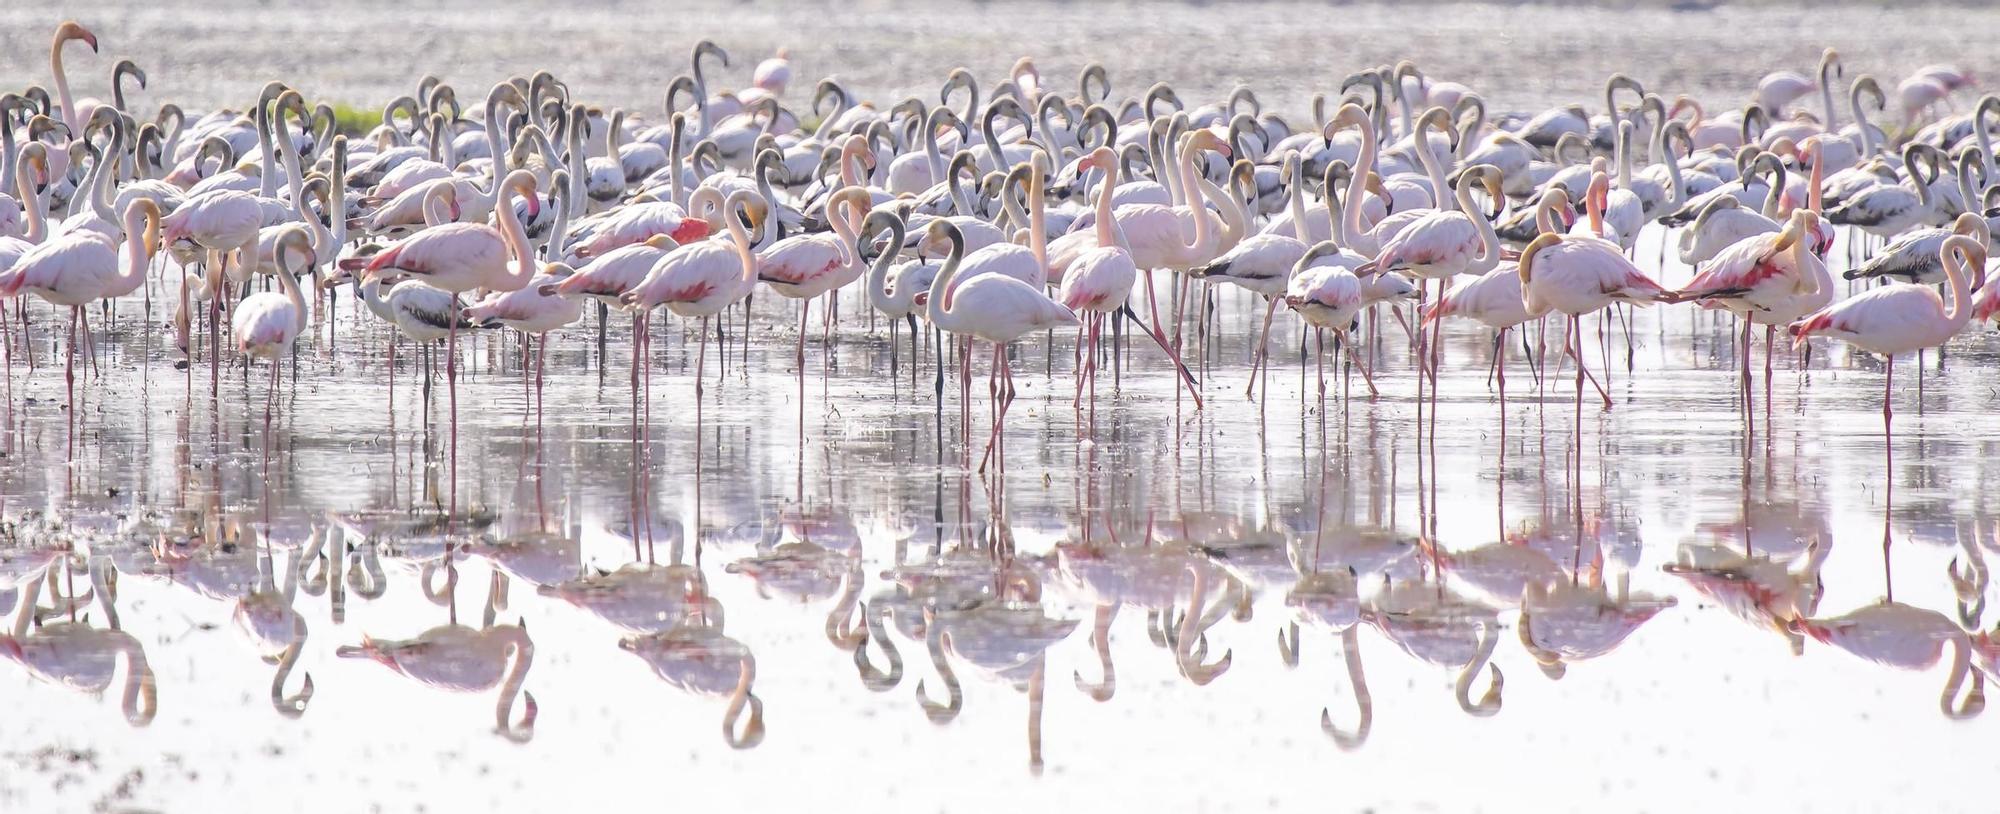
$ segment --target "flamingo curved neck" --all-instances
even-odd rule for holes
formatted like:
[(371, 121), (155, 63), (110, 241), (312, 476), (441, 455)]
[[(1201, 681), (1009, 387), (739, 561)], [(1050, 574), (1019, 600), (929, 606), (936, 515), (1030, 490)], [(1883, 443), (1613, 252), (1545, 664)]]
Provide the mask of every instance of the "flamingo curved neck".
[(1362, 227), (1361, 222), (1361, 211), (1366, 189), (1366, 176), (1375, 163), (1377, 147), (1374, 132), (1366, 123), (1360, 125), (1361, 143), (1354, 169), (1349, 180), (1342, 227), (1341, 242), (1353, 249), (1361, 248)]
[[(890, 236), (888, 244), (875, 260), (869, 272), (866, 289), (872, 307), (878, 310), (888, 310), (890, 305), (902, 305), (901, 301), (913, 296), (913, 292), (891, 292), (888, 288), (888, 273), (896, 258), (897, 251), (907, 237), (906, 227), (900, 225), (900, 221), (891, 221), (891, 225), (886, 229)], [(898, 298), (897, 293), (904, 294)]]
[(685, 129), (684, 118), (676, 117), (670, 126), (670, 131), (668, 148), (669, 158), (668, 168), (670, 199), (676, 204), (687, 208), (689, 201), (682, 169)]
[(1105, 178), (1099, 189), (1096, 205), (1095, 225), (1098, 247), (1122, 246), (1114, 220), (1113, 197), (1122, 173), (1122, 163), (1115, 163), (1108, 167), (1104, 168)]
[(1221, 208), (1228, 205), (1225, 195), (1194, 168), (1200, 151), (1191, 143), (1182, 149), (1179, 168), (1184, 189), (1197, 190), (1200, 198), (1189, 197), (1187, 205), (1194, 219), (1194, 232), (1192, 244), (1181, 244), (1177, 236), (1173, 240), (1174, 246), (1186, 261), (1194, 262), (1200, 259), (1197, 255), (1207, 251), (1214, 239), (1211, 216), (1205, 204), (1212, 203)]
[(16, 189), (28, 219), (24, 239), (31, 244), (39, 245), (47, 237), (47, 222), (46, 199), (35, 193), (29, 173), (23, 172), (16, 176)]
[[(1666, 144), (1662, 161), (1665, 166), (1669, 181), (1670, 202), (1665, 208), (1667, 212), (1677, 211), (1687, 203), (1686, 187), (1677, 156), (1670, 144)], [(1657, 138), (1664, 143), (1668, 138), (1662, 127)]]
[(295, 142), (291, 137), (286, 125), (284, 112), (281, 106), (272, 124), (276, 136), (281, 142), (281, 160), (287, 174), (286, 181), (294, 205), (302, 206), (304, 178)]
[(522, 226), (513, 209), (511, 198), (515, 190), (502, 179), (495, 182), (498, 197), (496, 205), (502, 236), (513, 251), (513, 260), (507, 264), (506, 286), (497, 286), (511, 291), (523, 286), (532, 278), (534, 269), (533, 252)]
[(1415, 148), (1420, 163), (1424, 169), (1432, 187), (1435, 205), (1438, 210), (1443, 211), (1446, 191), (1451, 189), (1441, 165), (1431, 148), (1428, 137), (1429, 125), (1427, 121), (1418, 121), (1413, 135)]
[(259, 154), (261, 161), (261, 168), (258, 194), (262, 197), (273, 197), (277, 190), (275, 174), (272, 170), (279, 165), (274, 153), (267, 100), (259, 99), (258, 108), (253, 113), (253, 122), (257, 131)]
[(297, 279), (298, 272), (287, 259), (293, 256), (288, 254), (284, 246), (279, 247), (280, 260), (278, 276), (285, 295), (293, 306), (293, 332), (295, 336), (303, 333), (307, 323), (307, 305), (302, 291)]
[[(1967, 270), (1960, 259), (1959, 252), (1947, 247), (1943, 259), (1943, 265), (1952, 299), (1947, 311), (1943, 335), (1946, 339), (1955, 334), (1967, 324), (1972, 313), (1968, 289)], [(1802, 236), (1801, 243), (1811, 238)]]
[(946, 182), (955, 215), (973, 217), (975, 213), (975, 208), (968, 193), (960, 179), (960, 174), (955, 168), (947, 170)]
[(92, 171), (95, 175), (95, 183), (89, 187), (89, 204), (93, 212), (108, 224), (117, 224), (121, 221), (112, 205), (111, 189), (118, 162), (123, 158), (126, 139), (123, 124), (112, 127), (112, 137), (98, 161), (93, 163)]
[(943, 176), (947, 169), (947, 164), (942, 154), (938, 141), (935, 122), (926, 121), (924, 134), (925, 142), (925, 159), (933, 179)]
[(944, 300), (951, 281), (958, 270), (964, 253), (963, 238), (952, 240), (944, 263), (932, 281), (925, 307), (926, 318), (937, 328), (955, 333), (961, 332), (962, 322), (952, 310), (945, 307)]
[(75, 106), (62, 59), (62, 48), (66, 40), (58, 39), (51, 48), (50, 57), (50, 67), (62, 114), (62, 119), (71, 134), (81, 133), (81, 124), (76, 115)]
[(1047, 230), (1045, 204), (1045, 189), (1042, 170), (1038, 167), (1031, 167), (1028, 189), (1030, 212), (1030, 238), (1037, 276), (1044, 280), (1048, 279)]
[(1462, 178), (1456, 193), (1457, 202), (1463, 214), (1473, 223), (1479, 234), (1480, 248), (1477, 258), (1469, 265), (1464, 273), (1478, 275), (1497, 267), (1502, 249), (1496, 230), (1472, 197), (1471, 190), (1471, 173)]
[(1287, 156), (1282, 174), (1288, 176), (1290, 186), (1288, 190), (1287, 201), (1288, 212), (1292, 220), (1295, 239), (1309, 246), (1312, 244), (1306, 228), (1307, 210), (1304, 201), (1303, 180), (1300, 175), (1301, 163), (1297, 155)]
[(158, 228), (158, 217), (156, 211), (148, 212), (135, 207), (124, 218), (125, 243), (127, 251), (124, 265), (119, 274), (120, 288), (128, 291), (135, 290), (143, 279), (151, 258), (146, 251), (145, 234)]
[(742, 224), (736, 210), (742, 208), (742, 203), (725, 201), (722, 214), (732, 245), (738, 256), (742, 273), (742, 281), (746, 287), (754, 286), (757, 278), (757, 262), (749, 247), (750, 243), (746, 228)]
[(1874, 138), (1871, 125), (1861, 104), (1862, 86), (1858, 81), (1849, 93), (1850, 109), (1855, 119), (1861, 142), (1861, 158), (1865, 159), (1875, 155), (1879, 148)]

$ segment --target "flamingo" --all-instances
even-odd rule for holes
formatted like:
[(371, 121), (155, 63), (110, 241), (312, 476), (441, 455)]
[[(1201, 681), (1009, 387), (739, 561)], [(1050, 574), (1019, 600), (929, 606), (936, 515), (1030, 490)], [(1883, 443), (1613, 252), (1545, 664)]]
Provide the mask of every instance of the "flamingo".
[[(1505, 402), (1505, 340), (1507, 331), (1536, 317), (1528, 309), (1524, 300), (1521, 278), (1516, 268), (1497, 266), (1471, 279), (1459, 283), (1422, 311), (1422, 320), (1427, 323), (1451, 316), (1466, 316), (1496, 329), (1494, 371), (1499, 384), (1499, 396), (1503, 411)], [(1563, 232), (1562, 219), (1569, 208), (1568, 193), (1560, 186), (1551, 186), (1542, 192), (1534, 212), (1539, 234), (1553, 234)]]
[[(1079, 172), (1095, 169), (1105, 173), (1105, 179), (1098, 191), (1095, 226), (1096, 248), (1085, 251), (1072, 260), (1060, 286), (1061, 304), (1075, 313), (1088, 314), (1090, 319), (1082, 368), (1079, 372), (1077, 402), (1080, 402), (1085, 379), (1089, 380), (1094, 406), (1097, 350), (1104, 316), (1122, 310), (1136, 321), (1127, 304), (1138, 275), (1137, 266), (1123, 239), (1113, 206), (1123, 167), (1109, 146), (1100, 146), (1080, 162)], [(1147, 329), (1147, 333), (1168, 356), (1180, 374), (1197, 409), (1201, 407), (1199, 391), (1186, 367), (1157, 330)]]
[[(866, 291), (871, 306), (888, 318), (890, 327), (891, 377), (898, 376), (898, 366), (895, 330), (897, 321), (905, 322), (910, 332), (911, 358), (914, 373), (917, 351), (918, 331), (914, 309), (917, 292), (927, 290), (939, 267), (936, 263), (913, 261), (897, 264), (897, 249), (907, 238), (908, 225), (900, 215), (890, 209), (870, 212), (857, 235), (857, 254), (869, 246), (875, 236), (887, 231), (890, 237), (870, 268), (866, 283)], [(937, 388), (942, 389), (942, 372), (940, 368)]]
[[(457, 295), (475, 289), (514, 291), (526, 286), (535, 271), (534, 254), (509, 196), (520, 194), (532, 219), (541, 209), (535, 193), (536, 177), (528, 170), (515, 170), (496, 183), (498, 228), (484, 224), (450, 223), (428, 228), (375, 256), (366, 265), (364, 279), (412, 278)], [(451, 505), (455, 513), (457, 485), (457, 458), (456, 339), (459, 320), (454, 306), (448, 332), (447, 372), (451, 423)]]
[(55, 32), (50, 49), (50, 68), (60, 106), (63, 123), (73, 135), (83, 133), (82, 124), (85, 120), (71, 94), (62, 57), (63, 46), (69, 41), (80, 41), (86, 44), (95, 54), (99, 47), (97, 37), (80, 23), (70, 20), (60, 24)]
[[(1581, 425), (1582, 388), (1586, 374), (1580, 343), (1580, 316), (1623, 302), (1643, 307), (1661, 299), (1665, 290), (1626, 259), (1619, 245), (1597, 236), (1605, 231), (1601, 205), (1588, 206), (1588, 221), (1577, 224), (1589, 233), (1541, 234), (1522, 251), (1516, 268), (1522, 281), (1523, 302), (1533, 318), (1559, 311), (1569, 317), (1565, 351), (1577, 363), (1576, 404), (1579, 432)], [(1601, 198), (1605, 177), (1598, 172), (1591, 189)], [(1613, 406), (1608, 394), (1601, 392), (1606, 410)]]
[(74, 456), (75, 388), (75, 347), (79, 334), (79, 322), (86, 338), (89, 330), (84, 306), (95, 301), (119, 297), (137, 290), (144, 283), (146, 270), (161, 241), (159, 207), (151, 200), (135, 201), (124, 214), (127, 255), (121, 266), (117, 246), (96, 232), (84, 231), (58, 236), (25, 252), (0, 274), (0, 297), (11, 297), (26, 292), (39, 296), (54, 305), (70, 308), (69, 342), (65, 344), (66, 357), (65, 376), (70, 431), (70, 454)]
[(558, 286), (575, 275), (576, 271), (563, 263), (548, 263), (526, 286), (514, 292), (493, 292), (463, 310), (466, 321), (484, 324), (498, 324), (536, 338), (535, 387), (539, 394), (542, 388), (548, 334), (574, 323), (582, 318), (583, 308), (581, 301), (559, 296)]
[(760, 198), (754, 191), (738, 190), (723, 201), (722, 218), (728, 233), (728, 241), (711, 240), (693, 243), (668, 252), (657, 259), (640, 283), (620, 298), (621, 305), (643, 311), (664, 305), (679, 317), (702, 317), (702, 345), (697, 364), (696, 393), (701, 396), (708, 337), (708, 320), (751, 294), (758, 280), (760, 263), (750, 249), (750, 240), (744, 222), (749, 208)]
[[(932, 222), (927, 238), (949, 240), (950, 250), (928, 293), (926, 316), (931, 323), (944, 331), (984, 340), (994, 345), (993, 364), (1003, 392), (992, 429), (980, 468), (982, 472), (1002, 433), (1013, 394), (1011, 371), (1005, 356), (1005, 345), (1026, 334), (1079, 323), (1074, 310), (1049, 298), (1043, 291), (1006, 275), (990, 274), (973, 278), (956, 291), (947, 307), (945, 293), (964, 256), (964, 240), (956, 227), (946, 220)], [(999, 460), (1004, 471), (1004, 449)]]
[(265, 434), (264, 464), (267, 475), (271, 458), (271, 422), (276, 403), (281, 358), (289, 353), (296, 339), (304, 332), (307, 322), (305, 299), (297, 281), (299, 270), (311, 268), (315, 262), (310, 228), (303, 224), (291, 224), (276, 239), (277, 272), (284, 293), (262, 292), (247, 297), (235, 307), (232, 316), (232, 336), (237, 352), (246, 356), (266, 359), (271, 367), (270, 386), (267, 392), (264, 430)]
[(1983, 241), (1956, 233), (1946, 239), (1939, 251), (1952, 298), (1948, 309), (1936, 291), (1924, 285), (1896, 283), (1874, 288), (1822, 309), (1788, 325), (1796, 346), (1804, 346), (1814, 335), (1826, 335), (1885, 358), (1883, 416), (1885, 460), (1894, 460), (1891, 447), (1893, 366), (1895, 355), (1942, 345), (1966, 325), (1973, 313), (1968, 292), (1967, 269), (1984, 269), (1988, 249)]
[(1672, 295), (1675, 300), (1690, 300), (1727, 309), (1743, 319), (1741, 372), (1746, 421), (1750, 419), (1750, 334), (1753, 324), (1766, 325), (1766, 374), (1769, 379), (1771, 346), (1777, 324), (1787, 324), (1832, 302), (1832, 283), (1823, 263), (1811, 251), (1819, 224), (1818, 212), (1808, 208), (1796, 209), (1783, 230), (1774, 234), (1755, 235), (1741, 239), (1698, 268), (1697, 276), (1685, 287)]
[[(189, 195), (176, 210), (161, 220), (163, 244), (171, 249), (191, 252), (206, 251), (205, 274), (193, 280), (183, 279), (181, 311), (187, 315), (190, 294), (210, 302), (211, 395), (219, 394), (219, 361), (221, 353), (219, 337), (222, 290), (230, 257), (254, 258), (256, 244), (264, 219), (264, 212), (255, 195), (237, 190), (217, 189)], [(182, 347), (188, 347), (186, 328), (181, 333)], [(191, 391), (192, 374), (190, 365), (189, 387)]]
[[(1483, 183), (1496, 206), (1503, 203), (1502, 178), (1496, 168), (1482, 165), (1469, 168), (1458, 177), (1455, 193), (1458, 209), (1442, 209), (1426, 214), (1383, 243), (1375, 262), (1380, 270), (1410, 275), (1419, 281), (1438, 280), (1438, 297), (1443, 298), (1448, 280), (1462, 274), (1481, 275), (1498, 266), (1501, 256), (1500, 240), (1490, 221), (1471, 196), (1474, 183)], [(1431, 381), (1435, 387), (1438, 359), (1441, 349), (1441, 323), (1434, 321), (1427, 355)]]
[(755, 260), (759, 279), (781, 296), (801, 301), (800, 327), (796, 352), (799, 375), (804, 376), (804, 342), (812, 299), (836, 290), (858, 278), (864, 267), (858, 254), (851, 251), (862, 216), (870, 204), (870, 193), (865, 187), (850, 185), (836, 192), (827, 202), (826, 212), (832, 226), (832, 234), (823, 233), (805, 234), (782, 240), (758, 253)]
[[(1253, 350), (1252, 365), (1246, 395), (1254, 397), (1258, 374), (1266, 356), (1270, 327), (1279, 297), (1286, 289), (1292, 272), (1308, 249), (1307, 243), (1295, 237), (1267, 232), (1248, 237), (1213, 261), (1190, 269), (1190, 274), (1197, 279), (1227, 281), (1254, 292), (1266, 299), (1267, 305), (1259, 340)], [(1281, 182), (1291, 185), (1286, 200), (1292, 223), (1305, 227), (1308, 223), (1303, 198), (1303, 182), (1300, 176), (1302, 162), (1298, 153), (1290, 152), (1284, 157), (1280, 172)], [(1107, 245), (1100, 235), (1099, 246)]]

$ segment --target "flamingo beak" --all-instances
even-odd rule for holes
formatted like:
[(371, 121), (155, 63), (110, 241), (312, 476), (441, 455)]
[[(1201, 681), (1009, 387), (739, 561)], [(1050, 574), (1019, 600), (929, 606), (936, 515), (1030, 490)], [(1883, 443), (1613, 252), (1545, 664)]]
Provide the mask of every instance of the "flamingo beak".
[[(532, 193), (523, 197), (527, 204), (528, 213), (529, 219), (538, 218), (541, 212), (542, 205), (538, 197)], [(457, 208), (454, 203), (454, 220), (457, 216)]]

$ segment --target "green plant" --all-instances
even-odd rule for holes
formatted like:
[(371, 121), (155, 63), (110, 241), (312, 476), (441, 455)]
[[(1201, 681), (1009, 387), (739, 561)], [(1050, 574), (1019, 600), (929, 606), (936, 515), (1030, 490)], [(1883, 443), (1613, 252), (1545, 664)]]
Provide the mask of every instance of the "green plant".
[(336, 103), (333, 107), (338, 132), (353, 137), (357, 137), (370, 131), (381, 122), (381, 110), (379, 106), (373, 108)]

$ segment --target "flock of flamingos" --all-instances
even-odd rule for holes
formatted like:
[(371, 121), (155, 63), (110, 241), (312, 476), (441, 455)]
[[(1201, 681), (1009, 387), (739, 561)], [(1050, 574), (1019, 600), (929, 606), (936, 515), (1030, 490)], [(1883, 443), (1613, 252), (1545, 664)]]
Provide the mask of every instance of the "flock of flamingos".
[[(714, 336), (719, 369), (773, 294), (798, 310), (793, 353), (803, 388), (810, 336), (864, 319), (887, 324), (892, 377), (931, 363), (940, 406), (949, 374), (959, 390), (963, 467), (1003, 470), (1015, 372), (1038, 343), (1071, 373), (1079, 434), (1093, 433), (1099, 370), (1144, 353), (1194, 409), (1257, 392), (1292, 334), (1379, 395), (1369, 364), (1383, 344), (1408, 342), (1419, 421), (1435, 421), (1445, 322), (1470, 319), (1493, 329), (1500, 410), (1510, 362), (1544, 384), (1572, 373), (1578, 428), (1592, 389), (1608, 410), (1609, 341), (1637, 307), (1701, 308), (1741, 322), (1742, 420), (1752, 426), (1754, 331), (1762, 326), (1767, 384), (1779, 343), (1803, 358), (1830, 339), (1884, 357), (1882, 418), (1889, 453), (1895, 358), (1936, 348), (2000, 310), (1986, 267), (2000, 215), (1992, 135), (2000, 126), (2000, 97), (1958, 100), (1974, 78), (1944, 65), (1924, 68), (1889, 91), (1827, 50), (1814, 75), (1774, 72), (1720, 114), (1615, 74), (1597, 108), (1571, 104), (1528, 116), (1492, 116), (1474, 88), (1426, 77), (1411, 63), (1355, 72), (1314, 104), (1311, 125), (1263, 111), (1253, 90), (1192, 107), (1167, 84), (1122, 88), (1097, 64), (1064, 89), (1024, 58), (997, 84), (954, 70), (936, 98), (876, 105), (825, 79), (800, 100), (786, 54), (763, 61), (742, 89), (719, 89), (728, 54), (706, 41), (667, 86), (665, 119), (584, 104), (548, 72), (496, 83), (480, 101), (428, 76), (365, 134), (339, 133), (334, 110), (274, 81), (244, 110), (186, 111), (170, 103), (142, 121), (126, 95), (148, 77), (128, 60), (111, 70), (108, 99), (74, 97), (63, 59), (101, 44), (83, 24), (63, 22), (51, 44), (49, 85), (0, 95), (0, 321), (10, 417), (22, 382), (51, 373), (57, 344), (70, 402), (104, 338), (170, 327), (189, 395), (221, 392), (231, 366), (267, 365), (265, 445), (284, 367), (377, 319), (441, 365), (449, 401), (451, 506), (457, 511), (457, 391), (463, 336), (517, 336), (524, 385), (539, 390), (549, 344), (573, 327), (603, 337), (609, 312), (630, 316), (635, 433), (649, 433), (649, 321), (664, 306), (701, 340), (697, 403)], [(897, 575), (888, 594), (860, 603), (858, 571), (835, 570), (828, 639), (853, 652), (864, 684), (887, 690), (903, 675), (888, 626), (927, 646), (950, 691), (945, 702), (918, 688), (927, 715), (947, 721), (962, 701), (945, 650), (1030, 692), (1036, 756), (1044, 651), (1079, 625), (1041, 611), (1042, 572), (1094, 599), (1103, 683), (1076, 682), (1099, 701), (1112, 697), (1107, 627), (1122, 602), (1147, 608), (1150, 633), (1190, 681), (1213, 681), (1229, 659), (1210, 660), (1205, 630), (1248, 607), (1247, 553), (1211, 561), (1196, 541), (1109, 553), (1065, 548), (1046, 561), (967, 554)], [(303, 714), (314, 688), (287, 689), (306, 632), (295, 590), (380, 589), (380, 567), (328, 567), (370, 557), (326, 525), (282, 569), (246, 548), (194, 553), (164, 528), (83, 568), (94, 587), (64, 591), (78, 550), (54, 530), (10, 520), (0, 554), (0, 583), (18, 611), (0, 653), (49, 681), (103, 691), (126, 655), (125, 714), (149, 722), (156, 693), (139, 644), (114, 621), (120, 557), (150, 557), (253, 589), (235, 596), (237, 620), (279, 668), (270, 693), (279, 713)], [(498, 564), (485, 622), (340, 648), (436, 687), (499, 692), (498, 731), (520, 741), (531, 736), (537, 702), (522, 688), (534, 651), (523, 626), (494, 624), (509, 573), (619, 624), (625, 647), (682, 690), (728, 699), (724, 733), (738, 747), (763, 737), (753, 658), (723, 627), (697, 569), (646, 564), (592, 576), (555, 575), (529, 543), (474, 540), (464, 549)], [(1387, 537), (1345, 542), (1349, 566), (1299, 576), (1286, 599), (1304, 621), (1342, 634), (1363, 720), (1358, 731), (1324, 724), (1341, 746), (1359, 745), (1372, 717), (1353, 630), (1366, 620), (1418, 658), (1456, 670), (1459, 705), (1477, 715), (1500, 709), (1499, 668), (1481, 699), (1472, 696), (1498, 638), (1495, 611), (1409, 582), (1363, 597), (1357, 583), (1413, 558), (1487, 578), (1544, 673), (1605, 653), (1670, 602), (1571, 577), (1549, 581), (1520, 557), (1449, 553)], [(1892, 602), (1815, 618), (1814, 565), (1720, 555), (1670, 568), (1750, 621), (1904, 668), (1953, 660), (1941, 707), (1955, 718), (1979, 713), (1987, 674), (2000, 674), (2000, 643), (1941, 614)], [(1185, 361), (1214, 334), (1215, 300), (1230, 285), (1263, 299), (1247, 368)], [(831, 532), (763, 553), (741, 567), (781, 581), (822, 566)], [(1637, 242), (1649, 226), (1694, 274), (1670, 287)], [(981, 356), (988, 365), (991, 426), (970, 424), (971, 378)], [(108, 627), (74, 621), (94, 600)], [(1074, 354), (1053, 354), (1056, 336), (1075, 337)], [(211, 528), (212, 546), (248, 532)], [(1297, 625), (1280, 645), (1296, 661)]]

